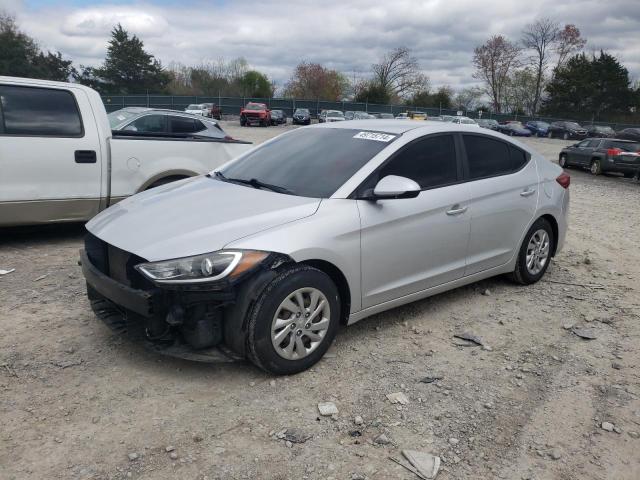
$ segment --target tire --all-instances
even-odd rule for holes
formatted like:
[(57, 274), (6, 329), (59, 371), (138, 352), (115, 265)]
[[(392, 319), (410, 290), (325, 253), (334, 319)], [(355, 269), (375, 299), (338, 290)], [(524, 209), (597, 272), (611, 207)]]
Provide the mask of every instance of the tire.
[[(258, 367), (268, 372), (278, 375), (288, 375), (298, 373), (311, 367), (321, 359), (331, 344), (338, 330), (340, 317), (340, 300), (338, 290), (330, 277), (318, 269), (305, 265), (296, 265), (285, 269), (267, 285), (258, 298), (248, 317), (247, 350), (249, 359)], [(320, 313), (324, 319), (310, 325), (327, 322), (325, 330), (304, 330), (307, 325), (297, 324), (301, 311), (296, 318), (293, 312), (282, 305), (287, 302), (295, 308), (300, 302), (289, 297), (297, 298), (296, 291), (302, 295), (303, 303), (311, 302), (313, 292), (319, 292), (318, 307), (324, 298), (324, 306)], [(276, 314), (281, 322), (287, 322), (283, 328), (274, 331), (276, 323)], [(306, 332), (321, 339), (314, 345)], [(301, 358), (295, 358), (301, 348), (305, 349)], [(284, 334), (280, 339), (280, 346), (276, 347), (278, 334)], [(295, 325), (289, 334), (289, 325)], [(291, 352), (286, 351), (291, 344)], [(283, 320), (281, 316), (289, 316)], [(287, 354), (294, 358), (286, 358)], [(307, 308), (306, 316), (310, 314)]]
[(554, 138), (553, 137), (553, 132), (549, 131), (547, 134), (547, 137), (550, 139)]
[(564, 140), (569, 140), (569, 134), (566, 132), (564, 132), (563, 137)]
[(246, 127), (247, 121), (246, 123), (246, 118), (241, 116), (240, 119), (240, 125), (244, 127), (245, 125)]
[[(547, 220), (539, 218), (531, 227), (525, 236), (519, 251), (515, 269), (509, 276), (515, 282), (523, 285), (527, 285), (535, 283), (541, 279), (546, 271), (551, 260), (551, 252), (553, 251), (556, 239), (555, 238), (551, 226)], [(530, 245), (533, 241), (533, 237), (537, 235), (541, 239), (541, 232), (546, 233), (546, 256), (542, 265), (537, 265), (534, 259), (532, 270), (527, 264), (527, 259), (530, 248)], [(541, 269), (537, 270), (538, 266)]]
[(590, 168), (590, 172), (594, 175), (599, 175), (602, 173), (602, 169), (600, 161), (601, 160), (595, 159), (591, 161)]
[(567, 155), (565, 154), (561, 154), (559, 158), (559, 166), (562, 168), (568, 168)]

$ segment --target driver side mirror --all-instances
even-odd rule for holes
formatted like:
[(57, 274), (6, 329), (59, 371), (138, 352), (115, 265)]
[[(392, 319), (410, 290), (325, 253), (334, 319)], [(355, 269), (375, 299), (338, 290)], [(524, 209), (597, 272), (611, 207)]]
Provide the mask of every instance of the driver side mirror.
[(389, 199), (416, 198), (420, 193), (421, 189), (419, 184), (413, 180), (405, 177), (393, 175), (389, 175), (379, 180), (372, 192), (370, 191), (365, 194), (365, 199), (376, 201), (376, 200)]

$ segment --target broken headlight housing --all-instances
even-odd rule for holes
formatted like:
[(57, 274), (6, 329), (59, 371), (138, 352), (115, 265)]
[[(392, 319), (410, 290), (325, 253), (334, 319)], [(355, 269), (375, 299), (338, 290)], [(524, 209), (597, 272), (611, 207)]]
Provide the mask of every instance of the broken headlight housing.
[(142, 263), (134, 267), (147, 278), (158, 284), (186, 284), (210, 282), (226, 279), (233, 279), (250, 270), (262, 262), (269, 254), (268, 252), (244, 250), (227, 250), (163, 261)]

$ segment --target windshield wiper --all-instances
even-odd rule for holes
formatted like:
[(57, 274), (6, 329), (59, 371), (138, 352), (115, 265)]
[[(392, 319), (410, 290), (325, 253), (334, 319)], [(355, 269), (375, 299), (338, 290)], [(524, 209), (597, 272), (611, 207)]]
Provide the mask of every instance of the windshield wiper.
[(266, 183), (259, 180), (255, 178), (250, 179), (230, 178), (226, 177), (220, 172), (215, 172), (216, 176), (224, 181), (252, 186), (253, 188), (260, 189), (266, 189), (278, 193), (289, 194), (293, 194), (290, 190), (284, 187), (279, 186)]

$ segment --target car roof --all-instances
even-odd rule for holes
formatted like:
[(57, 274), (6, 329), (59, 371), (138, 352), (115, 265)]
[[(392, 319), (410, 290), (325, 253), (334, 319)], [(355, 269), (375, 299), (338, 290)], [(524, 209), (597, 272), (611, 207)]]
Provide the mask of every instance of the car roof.
[(334, 128), (381, 132), (397, 134), (402, 134), (408, 131), (419, 129), (423, 129), (425, 134), (433, 132), (469, 132), (478, 133), (478, 126), (467, 124), (457, 124), (426, 120), (419, 122), (412, 120), (380, 119), (366, 119), (362, 120), (349, 120), (342, 122), (324, 123), (315, 125), (306, 128)]

